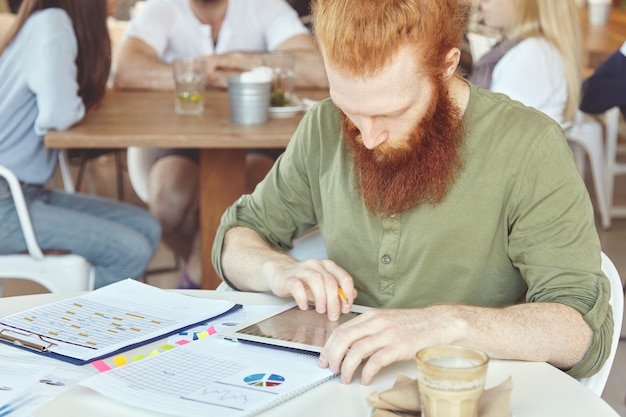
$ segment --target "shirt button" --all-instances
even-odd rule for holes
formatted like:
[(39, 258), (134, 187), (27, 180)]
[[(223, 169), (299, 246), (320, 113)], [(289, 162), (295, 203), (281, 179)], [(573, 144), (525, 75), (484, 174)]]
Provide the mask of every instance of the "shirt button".
[(389, 264), (391, 261), (391, 259), (389, 255), (384, 255), (383, 257), (382, 255), (381, 262), (384, 264)]

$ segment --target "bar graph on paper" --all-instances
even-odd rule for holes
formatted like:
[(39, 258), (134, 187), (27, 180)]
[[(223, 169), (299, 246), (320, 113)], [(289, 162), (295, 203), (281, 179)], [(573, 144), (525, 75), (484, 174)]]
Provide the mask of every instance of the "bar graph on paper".
[(162, 316), (157, 308), (150, 311), (142, 306), (142, 311), (138, 311), (130, 306), (122, 306), (117, 300), (107, 303), (96, 302), (79, 297), (44, 306), (2, 319), (0, 324), (16, 329), (40, 335), (49, 340), (60, 341), (87, 348), (96, 349), (105, 348), (112, 345), (135, 339), (139, 336), (146, 335), (175, 323), (175, 321)]

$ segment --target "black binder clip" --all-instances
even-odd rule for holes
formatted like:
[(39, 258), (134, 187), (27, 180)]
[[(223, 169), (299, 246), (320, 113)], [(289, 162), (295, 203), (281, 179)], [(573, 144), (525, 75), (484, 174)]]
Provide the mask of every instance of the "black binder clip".
[[(51, 348), (58, 344), (45, 340), (41, 335), (34, 333), (24, 332), (8, 329), (0, 329), (0, 340), (3, 340), (17, 346), (25, 347), (42, 353), (49, 352)], [(37, 341), (28, 340), (28, 338), (35, 338)]]

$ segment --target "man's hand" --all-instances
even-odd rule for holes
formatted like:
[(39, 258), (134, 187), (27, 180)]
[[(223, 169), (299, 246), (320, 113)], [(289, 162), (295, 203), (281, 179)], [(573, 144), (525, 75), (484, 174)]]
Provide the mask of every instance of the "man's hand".
[(361, 384), (368, 385), (376, 374), (384, 367), (401, 360), (414, 360), (416, 352), (425, 347), (435, 345), (458, 344), (482, 350), (492, 358), (547, 362), (561, 369), (569, 369), (583, 358), (591, 344), (593, 332), (580, 313), (573, 308), (559, 303), (544, 303), (535, 302), (516, 304), (502, 308), (441, 304), (412, 309), (372, 309), (339, 326), (330, 336), (320, 354), (319, 365), (341, 373), (341, 383), (348, 383), (353, 379), (356, 369), (365, 361), (361, 374)]
[[(352, 277), (344, 270), (332, 261), (328, 260), (309, 260), (302, 262), (290, 258), (287, 260), (283, 260), (267, 262), (263, 267), (263, 271), (272, 292), (280, 297), (292, 296), (301, 309), (307, 309), (309, 302), (313, 303), (317, 312), (321, 314), (327, 313), (329, 319), (333, 321), (337, 320), (341, 313), (349, 313), (356, 296)], [(341, 287), (342, 295), (338, 292)]]
[(254, 230), (242, 226), (229, 229), (224, 238), (222, 253), (222, 269), (224, 274), (237, 289), (244, 291), (271, 291), (275, 294), (282, 297), (292, 296), (301, 309), (308, 309), (309, 302), (313, 303), (318, 313), (327, 314), (329, 319), (333, 321), (337, 320), (341, 313), (349, 313), (357, 295), (352, 277), (334, 262), (329, 260), (316, 260), (298, 261), (285, 252), (274, 249)]
[(435, 312), (438, 307), (431, 307), (420, 309), (376, 309), (370, 310), (343, 324), (332, 333), (320, 355), (319, 362), (320, 367), (330, 367), (333, 372), (341, 372), (341, 383), (349, 383), (352, 379), (357, 368), (363, 361), (367, 360), (361, 372), (361, 381), (362, 385), (368, 385), (376, 374), (384, 367), (398, 361), (414, 359), (417, 351), (426, 346), (442, 343), (442, 334), (441, 329), (444, 325), (445, 317)]
[(207, 66), (206, 83), (208, 87), (223, 88), (227, 88), (227, 80), (231, 77), (238, 76), (243, 72), (248, 71), (257, 66), (262, 65), (262, 53), (242, 52), (230, 52), (221, 54), (204, 56)]

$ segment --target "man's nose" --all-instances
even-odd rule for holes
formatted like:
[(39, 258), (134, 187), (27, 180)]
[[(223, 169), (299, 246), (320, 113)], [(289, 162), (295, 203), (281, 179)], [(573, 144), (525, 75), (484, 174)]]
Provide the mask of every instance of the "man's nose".
[(362, 138), (363, 143), (366, 148), (371, 150), (374, 149), (387, 140), (388, 136), (387, 131), (373, 121), (369, 120), (364, 120), (361, 125), (361, 129), (360, 130)]

